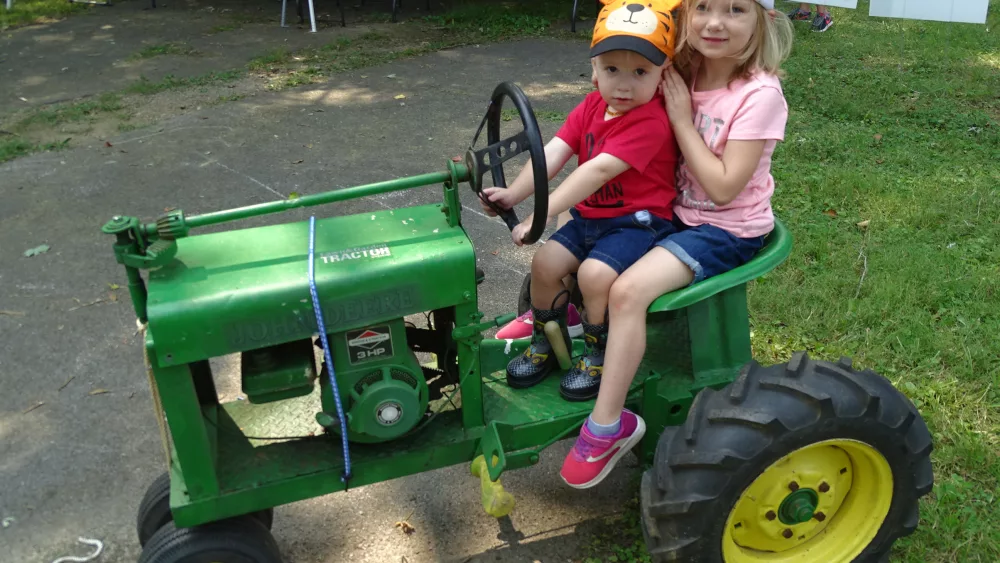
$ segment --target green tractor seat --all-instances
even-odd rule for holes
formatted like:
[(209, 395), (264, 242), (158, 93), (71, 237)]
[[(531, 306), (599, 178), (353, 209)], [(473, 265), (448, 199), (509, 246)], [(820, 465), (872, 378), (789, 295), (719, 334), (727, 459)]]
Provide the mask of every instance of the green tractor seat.
[(685, 288), (664, 294), (655, 300), (647, 310), (651, 313), (678, 310), (735, 287), (743, 285), (749, 281), (757, 278), (777, 267), (789, 256), (792, 245), (791, 237), (785, 226), (776, 218), (773, 231), (768, 234), (765, 245), (757, 255), (749, 262), (728, 272), (691, 285)]
[[(775, 268), (789, 256), (792, 245), (791, 236), (783, 224), (776, 220), (774, 229), (767, 237), (764, 248), (748, 263), (724, 274), (696, 283), (686, 288), (662, 295), (650, 305), (646, 319), (647, 343), (645, 353), (636, 378), (645, 389), (641, 412), (655, 436), (665, 427), (683, 423), (680, 413), (660, 413), (655, 406), (656, 397), (671, 395), (671, 400), (691, 400), (698, 390), (707, 387), (719, 388), (734, 380), (742, 369), (752, 361), (749, 314), (747, 303), (746, 283)], [(691, 389), (691, 395), (685, 398), (675, 397), (676, 388)]]

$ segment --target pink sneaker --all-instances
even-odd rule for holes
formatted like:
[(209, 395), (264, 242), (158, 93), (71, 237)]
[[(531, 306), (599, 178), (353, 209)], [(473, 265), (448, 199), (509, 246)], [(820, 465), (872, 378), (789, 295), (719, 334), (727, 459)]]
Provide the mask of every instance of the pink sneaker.
[(621, 428), (617, 434), (609, 436), (595, 436), (584, 424), (579, 437), (565, 459), (559, 475), (572, 488), (585, 489), (597, 485), (609, 474), (619, 460), (641, 440), (645, 432), (645, 424), (642, 418), (625, 409), (621, 416)]
[[(504, 340), (508, 339), (515, 340), (530, 338), (532, 334), (533, 324), (533, 316), (530, 309), (500, 329), (495, 338)], [(568, 331), (571, 338), (576, 338), (581, 336), (583, 332), (582, 320), (575, 306), (570, 303), (567, 315)]]

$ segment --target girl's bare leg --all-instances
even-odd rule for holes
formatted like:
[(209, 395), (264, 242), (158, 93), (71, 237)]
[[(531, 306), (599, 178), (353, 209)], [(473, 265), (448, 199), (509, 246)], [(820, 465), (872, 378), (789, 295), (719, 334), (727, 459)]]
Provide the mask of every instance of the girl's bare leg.
[(609, 302), (609, 334), (600, 389), (591, 418), (595, 423), (605, 425), (612, 424), (619, 419), (631, 384), (645, 350), (646, 342), (646, 312), (650, 304), (660, 295), (689, 285), (695, 276), (690, 268), (669, 252), (661, 247), (654, 248), (622, 274), (611, 287)]

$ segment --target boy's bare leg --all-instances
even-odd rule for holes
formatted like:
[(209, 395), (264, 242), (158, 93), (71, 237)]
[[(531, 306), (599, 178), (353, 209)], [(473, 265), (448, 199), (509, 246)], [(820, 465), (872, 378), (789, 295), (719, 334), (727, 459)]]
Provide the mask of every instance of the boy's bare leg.
[[(531, 280), (530, 288), (532, 305), (537, 309), (553, 309), (553, 302), (559, 293), (565, 289), (562, 279), (579, 268), (580, 262), (570, 251), (560, 244), (554, 241), (547, 241), (535, 254), (532, 261)], [(568, 296), (563, 296), (556, 305), (568, 302)]]
[(614, 327), (609, 332), (599, 393), (591, 417), (595, 423), (604, 425), (613, 424), (620, 418), (629, 389), (645, 350), (646, 344), (646, 312), (650, 304), (662, 294), (687, 286), (693, 280), (694, 274), (688, 267), (671, 253), (660, 247), (654, 248), (622, 274), (611, 287), (609, 309), (609, 327)]
[[(568, 210), (561, 213), (557, 216), (556, 231), (572, 219), (572, 217)], [(572, 287), (574, 282), (572, 275), (568, 275), (563, 278), (563, 282), (564, 288), (568, 289)]]
[(594, 325), (605, 324), (605, 311), (608, 305), (610, 291), (613, 284), (618, 278), (617, 272), (606, 263), (593, 259), (587, 259), (581, 265), (578, 272), (578, 281), (583, 299), (583, 303), (587, 313), (587, 322)]

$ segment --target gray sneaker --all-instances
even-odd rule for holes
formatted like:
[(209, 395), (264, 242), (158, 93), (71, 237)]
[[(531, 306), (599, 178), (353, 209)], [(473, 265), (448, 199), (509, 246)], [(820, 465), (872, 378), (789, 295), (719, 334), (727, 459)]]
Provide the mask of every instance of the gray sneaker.
[(801, 8), (797, 8), (792, 11), (786, 14), (789, 19), (793, 21), (809, 21), (811, 18), (811, 11), (802, 10)]
[(817, 14), (812, 23), (812, 30), (816, 32), (824, 32), (833, 25), (833, 19), (830, 13), (826, 13), (824, 14)]

